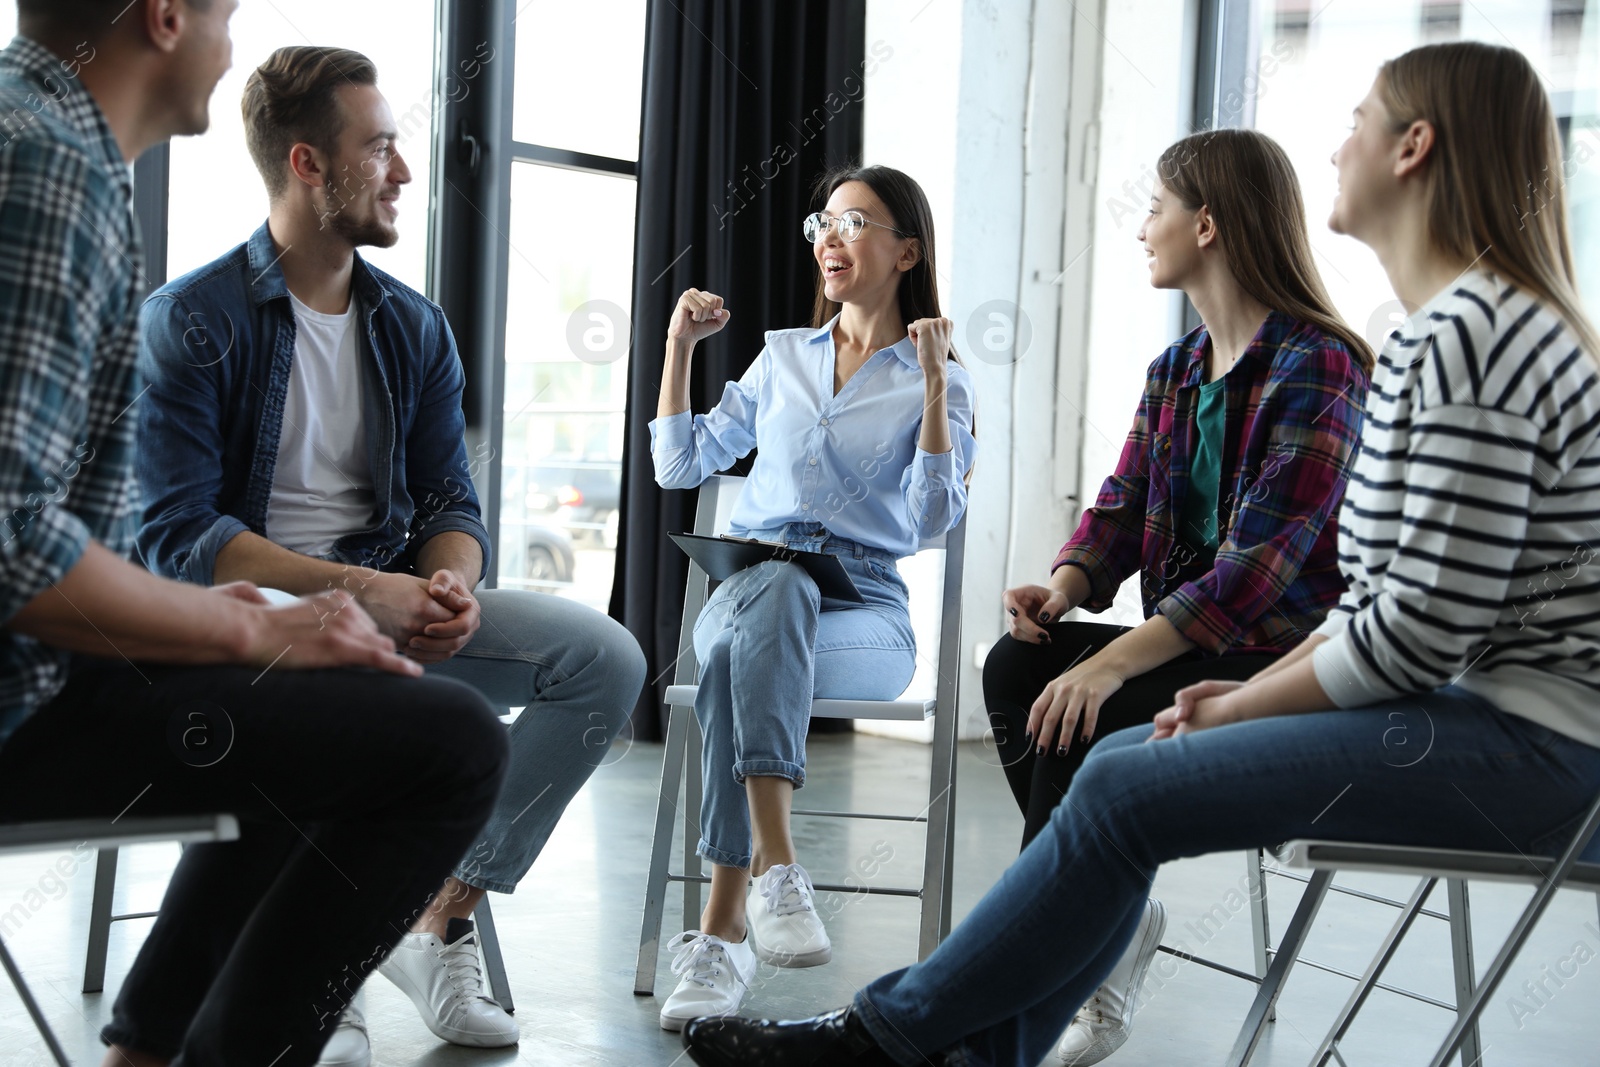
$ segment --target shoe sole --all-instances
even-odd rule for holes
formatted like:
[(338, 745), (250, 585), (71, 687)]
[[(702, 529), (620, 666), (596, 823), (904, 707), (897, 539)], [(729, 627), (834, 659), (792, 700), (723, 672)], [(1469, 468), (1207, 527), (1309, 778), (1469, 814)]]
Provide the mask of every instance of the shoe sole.
[(477, 1035), (444, 1027), (435, 1020), (432, 1009), (423, 993), (415, 987), (408, 976), (396, 977), (379, 968), (379, 972), (394, 985), (408, 996), (417, 1010), (422, 1021), (435, 1036), (453, 1045), (475, 1048), (499, 1048), (512, 1047), (519, 1044), (520, 1029), (516, 1037), (507, 1040), (495, 1038), (488, 1038), (494, 1043), (484, 1044), (485, 1035)]
[(752, 950), (758, 960), (780, 968), (791, 969), (801, 969), (823, 965), (831, 961), (832, 955), (831, 944), (822, 948), (803, 953), (786, 953), (765, 949), (755, 936), (754, 926), (748, 927), (747, 939)]

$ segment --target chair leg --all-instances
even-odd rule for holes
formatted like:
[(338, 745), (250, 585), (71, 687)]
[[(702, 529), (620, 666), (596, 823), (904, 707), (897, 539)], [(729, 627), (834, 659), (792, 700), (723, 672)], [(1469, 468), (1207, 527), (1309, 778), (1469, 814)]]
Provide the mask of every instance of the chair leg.
[(16, 990), (36, 1028), (45, 1041), (46, 1045), (59, 1067), (70, 1067), (69, 1061), (38, 1005), (4, 942), (0, 938), (0, 963)]
[(82, 993), (98, 993), (103, 991), (112, 918), (114, 892), (119, 853), (117, 847), (99, 849), (97, 854)]
[(1257, 1046), (1290, 970), (1296, 962), (1331, 883), (1333, 872), (1320, 870), (1313, 873), (1286, 930), (1253, 1002), (1227, 1061), (1228, 1067), (1246, 1067)]
[[(1451, 879), (1447, 881), (1453, 962), (1457, 1006), (1465, 1005), (1470, 1001), (1476, 985), (1476, 975), (1471, 926), (1471, 914), (1467, 882), (1459, 879)], [(1466, 1031), (1461, 1046), (1461, 1063), (1467, 1067), (1481, 1067), (1483, 1050), (1478, 1024), (1474, 1022)]]
[(503, 958), (501, 947), (487, 893), (474, 910), (474, 918), (485, 965), (490, 995), (507, 1014), (514, 1014), (514, 1003)]
[(935, 714), (929, 789), (930, 800), (926, 812), (926, 838), (922, 887), (922, 908), (919, 931), (918, 960), (926, 959), (950, 932), (951, 922), (953, 868), (952, 864), (956, 786), (955, 760), (956, 756), (955, 736), (958, 714), (954, 696), (940, 705)]
[[(1265, 873), (1263, 869), (1264, 853), (1258, 848), (1246, 852), (1247, 878), (1250, 894), (1254, 965), (1257, 978), (1265, 980), (1271, 961), (1271, 937)], [(1266, 1022), (1276, 1022), (1275, 1003), (1269, 1010)]]
[(1428, 895), (1437, 883), (1437, 878), (1429, 877), (1421, 879), (1388, 933), (1380, 944), (1378, 951), (1337, 1016), (1311, 1061), (1316, 1067), (1321, 1067), (1332, 1057), (1344, 1062), (1337, 1050), (1338, 1043), (1344, 1036), (1419, 913)]
[(703, 802), (702, 753), (703, 740), (699, 723), (692, 708), (675, 709), (685, 720), (685, 742), (684, 762), (685, 784), (683, 809), (684, 851), (683, 930), (696, 929), (701, 925), (702, 902), (702, 859), (697, 850), (701, 833), (700, 822)]
[(655, 822), (636, 970), (634, 991), (637, 996), (653, 995), (668, 880), (674, 818), (684, 763), (687, 729), (678, 709), (669, 709), (668, 726)]

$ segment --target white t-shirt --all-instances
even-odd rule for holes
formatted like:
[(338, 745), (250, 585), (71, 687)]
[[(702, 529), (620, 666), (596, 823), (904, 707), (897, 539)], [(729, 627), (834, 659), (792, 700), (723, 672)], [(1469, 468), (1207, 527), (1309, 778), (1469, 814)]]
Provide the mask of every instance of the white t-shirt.
[(309, 556), (326, 556), (337, 539), (372, 527), (375, 501), (363, 409), (364, 380), (359, 341), (361, 317), (354, 297), (346, 313), (331, 316), (312, 310), (290, 294), (296, 325), (296, 339), (266, 523), (266, 538), (281, 546)]

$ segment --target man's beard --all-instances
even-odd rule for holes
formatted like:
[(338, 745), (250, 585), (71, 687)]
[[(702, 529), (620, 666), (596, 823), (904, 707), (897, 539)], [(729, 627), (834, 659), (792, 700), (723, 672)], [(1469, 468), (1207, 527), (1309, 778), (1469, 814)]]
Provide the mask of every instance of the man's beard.
[(397, 243), (398, 233), (393, 227), (384, 225), (378, 218), (372, 217), (363, 220), (355, 218), (350, 210), (351, 206), (339, 196), (336, 184), (331, 181), (325, 186), (326, 199), (322, 217), (322, 225), (347, 241), (354, 247), (367, 247), (388, 248)]

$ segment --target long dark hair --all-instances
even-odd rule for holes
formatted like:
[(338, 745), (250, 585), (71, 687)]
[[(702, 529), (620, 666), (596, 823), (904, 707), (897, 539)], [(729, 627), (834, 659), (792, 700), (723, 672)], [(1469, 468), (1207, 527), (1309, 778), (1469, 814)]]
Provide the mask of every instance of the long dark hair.
[[(866, 184), (882, 202), (890, 216), (889, 222), (916, 242), (920, 252), (918, 262), (900, 277), (898, 291), (898, 303), (903, 326), (922, 318), (942, 318), (936, 283), (934, 228), (932, 214), (926, 195), (916, 181), (903, 172), (886, 166), (850, 166), (833, 169), (821, 177), (813, 188), (817, 210), (821, 210), (834, 192), (843, 184), (854, 181)], [(817, 277), (812, 327), (820, 328), (840, 313), (840, 305), (826, 297), (823, 278), (820, 270)]]
[(1234, 278), (1245, 292), (1266, 307), (1312, 325), (1342, 342), (1358, 365), (1370, 375), (1375, 358), (1367, 342), (1341, 319), (1328, 295), (1312, 257), (1299, 184), (1291, 161), (1276, 141), (1254, 130), (1221, 129), (1188, 136), (1167, 148), (1156, 165), (1160, 182), (1191, 212), (1207, 205), (1216, 221), (1219, 238)]
[[(902, 171), (882, 165), (864, 166), (849, 165), (827, 172), (816, 183), (813, 193), (818, 211), (823, 208), (835, 190), (847, 182), (856, 181), (867, 185), (882, 202), (890, 215), (889, 223), (916, 240), (921, 254), (917, 263), (900, 278), (897, 294), (902, 324), (906, 326), (920, 318), (942, 318), (936, 282), (934, 227), (931, 208), (924, 192), (916, 181)], [(840, 313), (841, 305), (826, 298), (823, 276), (819, 270), (817, 277), (812, 326), (819, 329)], [(961, 361), (952, 342), (949, 358), (960, 365)], [(969, 467), (964, 480), (970, 486), (972, 471)], [(971, 433), (976, 434), (976, 412)]]

